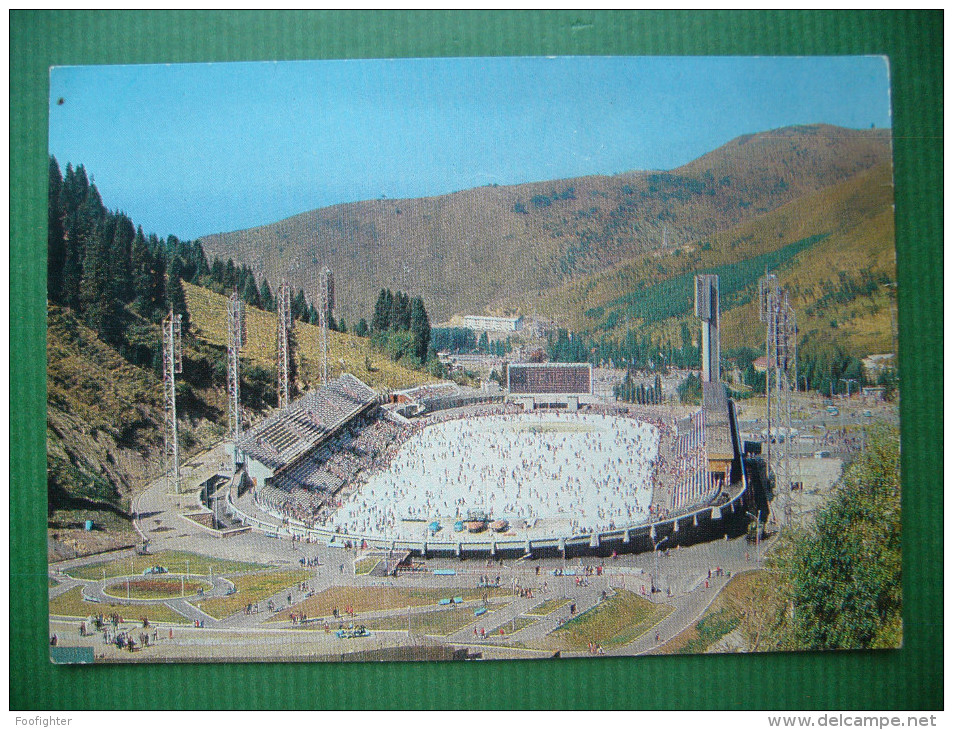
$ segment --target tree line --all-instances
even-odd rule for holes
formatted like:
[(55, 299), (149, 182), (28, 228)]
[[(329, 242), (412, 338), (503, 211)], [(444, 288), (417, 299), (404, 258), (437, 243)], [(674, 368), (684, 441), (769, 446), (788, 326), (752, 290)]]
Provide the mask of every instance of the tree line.
[[(107, 209), (94, 182), (89, 177), (83, 165), (67, 164), (64, 174), (54, 156), (49, 157), (48, 244), (47, 290), (49, 303), (70, 308), (103, 340), (133, 364), (160, 367), (162, 350), (153, 329), (172, 308), (183, 317), (183, 334), (188, 335), (190, 326), (182, 281), (192, 283), (228, 296), (235, 290), (248, 305), (271, 311), (276, 309), (276, 298), (265, 276), (259, 283), (250, 267), (216, 257), (210, 263), (199, 241), (183, 241), (172, 235), (162, 239), (153, 233), (147, 235), (125, 213)], [(291, 299), (292, 316), (302, 322), (318, 324), (318, 312), (300, 287)], [(329, 320), (330, 328), (346, 332), (345, 322), (336, 323), (332, 315)]]
[(172, 306), (184, 316), (183, 325), (186, 332), (189, 325), (182, 281), (197, 275), (207, 264), (200, 244), (171, 237), (162, 239), (153, 234), (145, 235), (125, 213), (107, 210), (94, 183), (90, 181), (83, 166), (68, 165), (63, 175), (55, 158), (51, 156), (49, 163), (48, 239), (48, 298), (51, 303), (70, 308), (105, 342), (113, 346), (127, 359), (137, 364), (145, 364), (156, 357), (155, 348), (144, 344), (143, 329), (158, 323)]
[[(408, 359), (411, 366), (418, 366), (433, 358), (431, 346), (431, 327), (428, 314), (422, 298), (410, 296), (402, 291), (393, 292), (387, 288), (382, 288), (375, 304), (370, 330), (372, 343), (381, 349), (386, 350), (394, 361)], [(362, 331), (366, 331), (366, 324), (362, 319), (357, 326)]]
[(639, 370), (674, 367), (679, 369), (700, 367), (700, 348), (692, 343), (691, 328), (684, 322), (681, 328), (681, 343), (677, 346), (670, 342), (654, 339), (651, 334), (640, 334), (634, 329), (629, 329), (620, 340), (607, 336), (594, 337), (559, 329), (548, 336), (548, 352), (550, 360), (558, 362), (590, 362), (594, 365), (610, 365), (616, 368), (633, 368)]

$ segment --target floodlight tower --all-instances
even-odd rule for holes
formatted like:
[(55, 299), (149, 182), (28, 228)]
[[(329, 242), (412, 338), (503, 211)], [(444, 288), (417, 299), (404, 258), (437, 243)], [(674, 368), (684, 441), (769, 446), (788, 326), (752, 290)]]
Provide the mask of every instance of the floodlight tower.
[(167, 487), (170, 492), (179, 493), (180, 482), (175, 389), (175, 373), (182, 373), (181, 314), (177, 315), (170, 309), (169, 314), (162, 320), (163, 342), (163, 386), (165, 411), (163, 456)]
[(719, 322), (720, 307), (719, 300), (719, 280), (717, 275), (696, 275), (695, 280), (695, 302), (696, 316), (703, 321), (702, 332), (702, 375), (703, 382), (715, 383), (720, 381), (720, 345)]
[(318, 298), (319, 302), (319, 320), (321, 344), (322, 370), (322, 384), (326, 386), (329, 380), (328, 355), (328, 345), (329, 341), (328, 324), (331, 312), (334, 306), (334, 280), (332, 271), (326, 266), (320, 270)]
[(278, 396), (278, 408), (286, 408), (290, 403), (290, 365), (293, 355), (291, 337), (294, 321), (291, 310), (291, 286), (283, 278), (278, 286), (277, 301), (277, 360), (278, 380), (277, 384)]
[[(766, 324), (766, 354), (767, 358), (766, 377), (767, 417), (768, 434), (767, 443), (767, 461), (770, 472), (782, 475), (782, 487), (778, 495), (783, 497), (785, 511), (791, 509), (788, 501), (793, 480), (793, 472), (791, 467), (792, 437), (792, 377), (796, 379), (796, 350), (797, 336), (796, 313), (791, 305), (787, 291), (781, 288), (778, 276), (767, 273), (759, 282), (760, 306), (760, 320)], [(779, 428), (774, 431), (771, 408), (772, 391), (776, 391), (775, 398)], [(777, 440), (776, 448), (772, 449), (772, 442), (776, 433), (781, 436)]]
[(236, 467), (239, 462), (239, 454), (238, 443), (242, 434), (242, 425), (240, 399), (240, 351), (246, 339), (245, 307), (236, 290), (231, 296), (227, 305), (227, 331), (228, 335), (227, 352), (227, 366), (229, 406), (229, 432), (234, 441), (233, 456), (233, 462)]

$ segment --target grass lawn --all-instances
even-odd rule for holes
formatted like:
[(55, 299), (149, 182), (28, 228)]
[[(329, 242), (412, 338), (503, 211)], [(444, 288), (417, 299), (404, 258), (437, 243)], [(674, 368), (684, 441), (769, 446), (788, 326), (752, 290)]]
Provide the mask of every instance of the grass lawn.
[(554, 599), (549, 599), (538, 605), (526, 612), (527, 615), (532, 616), (544, 616), (548, 615), (562, 606), (567, 604), (570, 600), (563, 598), (558, 598)]
[(335, 607), (343, 612), (346, 605), (351, 604), (356, 614), (394, 609), (438, 604), (441, 599), (461, 596), (465, 601), (480, 600), (485, 592), (490, 598), (508, 594), (506, 589), (496, 588), (487, 589), (439, 588), (380, 587), (339, 586), (330, 588), (277, 614), (271, 621), (288, 620), (290, 612), (303, 613), (310, 617), (330, 617)]
[(117, 613), (126, 621), (139, 622), (144, 616), (151, 622), (191, 623), (188, 619), (162, 604), (126, 606), (115, 603), (98, 603), (83, 601), (82, 596), (82, 586), (76, 586), (58, 597), (50, 600), (50, 615), (77, 617), (84, 618), (88, 616), (102, 613), (107, 615)]
[[(142, 599), (161, 599), (174, 598), (183, 595), (188, 596), (196, 594), (201, 587), (211, 591), (212, 585), (206, 581), (190, 579), (184, 581), (180, 578), (170, 576), (137, 578), (128, 582), (129, 598)], [(126, 582), (111, 585), (106, 593), (111, 596), (122, 598), (126, 596)]]
[(263, 569), (269, 566), (252, 563), (226, 560), (180, 551), (162, 551), (153, 555), (137, 556), (96, 563), (67, 570), (67, 574), (74, 578), (89, 580), (102, 580), (104, 568), (107, 578), (119, 576), (140, 574), (148, 568), (158, 565), (164, 567), (171, 573), (187, 573), (198, 576), (208, 575), (210, 566), (214, 574), (220, 574)]
[(669, 606), (655, 604), (628, 591), (621, 590), (590, 610), (583, 613), (553, 631), (540, 642), (546, 647), (572, 651), (586, 650), (589, 641), (600, 644), (606, 649), (625, 645), (644, 633), (661, 620), (673, 609)]
[[(446, 636), (466, 627), (482, 618), (474, 615), (472, 606), (458, 606), (454, 608), (446, 608), (411, 615), (409, 621), (412, 633), (439, 636)], [(403, 615), (359, 621), (371, 631), (406, 631), (408, 627), (408, 615)]]
[(539, 618), (526, 615), (521, 615), (503, 625), (502, 627), (507, 635), (515, 633), (537, 622)]
[(742, 619), (737, 606), (744, 595), (750, 592), (753, 583), (768, 576), (764, 571), (751, 571), (733, 576), (725, 587), (705, 611), (699, 620), (653, 652), (663, 654), (685, 654), (704, 653), (714, 644), (737, 627)]
[(206, 613), (218, 619), (222, 619), (244, 608), (247, 604), (262, 601), (313, 576), (308, 570), (281, 570), (236, 576), (230, 579), (235, 584), (236, 593), (225, 597), (208, 599), (194, 603)]
[(376, 557), (365, 557), (356, 561), (354, 565), (356, 575), (368, 575), (381, 561), (381, 559)]

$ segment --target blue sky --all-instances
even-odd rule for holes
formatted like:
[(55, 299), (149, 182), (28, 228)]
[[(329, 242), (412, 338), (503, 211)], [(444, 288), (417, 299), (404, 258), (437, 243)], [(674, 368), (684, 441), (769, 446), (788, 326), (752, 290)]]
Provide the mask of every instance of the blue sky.
[(890, 127), (887, 60), (879, 57), (755, 58), (578, 57), (574, 58), (496, 58), (60, 67), (51, 70), (50, 151), (61, 163), (85, 164), (110, 209), (123, 210), (148, 232), (185, 238), (267, 224), (313, 208), (378, 197), (400, 198), (435, 195), (492, 183), (505, 184), (642, 169), (668, 169), (679, 166), (740, 135), (795, 124), (826, 123), (855, 128)]

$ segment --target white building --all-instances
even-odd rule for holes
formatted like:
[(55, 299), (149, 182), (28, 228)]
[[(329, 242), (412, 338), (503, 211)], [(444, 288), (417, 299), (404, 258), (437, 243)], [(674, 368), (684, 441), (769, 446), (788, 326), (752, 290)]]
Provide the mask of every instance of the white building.
[(470, 329), (484, 331), (515, 332), (521, 331), (523, 327), (523, 317), (509, 318), (497, 317), (478, 315), (466, 315), (464, 318), (464, 326)]

